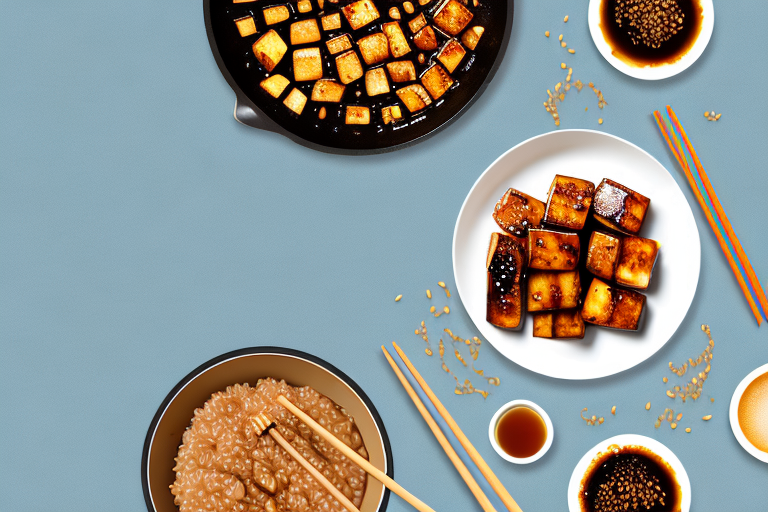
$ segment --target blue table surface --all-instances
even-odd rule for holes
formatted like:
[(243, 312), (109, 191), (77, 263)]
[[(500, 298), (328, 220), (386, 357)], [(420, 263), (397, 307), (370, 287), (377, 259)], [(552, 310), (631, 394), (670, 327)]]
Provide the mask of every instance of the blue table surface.
[[(704, 55), (686, 72), (661, 82), (642, 82), (620, 74), (598, 55), (586, 23), (587, 1), (517, 0), (510, 46), (494, 80), (472, 109), (440, 134), (416, 146), (390, 154), (364, 157), (333, 156), (306, 149), (283, 137), (238, 125), (232, 118), (234, 96), (216, 66), (205, 36), (201, 1), (83, 2), (7, 3), (0, 19), (0, 392), (0, 511), (144, 511), (139, 459), (147, 427), (160, 402), (179, 379), (202, 362), (233, 349), (264, 344), (299, 348), (332, 362), (358, 382), (376, 404), (392, 439), (396, 479), (439, 511), (480, 509), (387, 366), (378, 346), (397, 339), (524, 510), (566, 511), (566, 489), (574, 464), (597, 442), (622, 432), (658, 438), (678, 455), (692, 480), (694, 511), (768, 509), (768, 466), (747, 455), (732, 435), (727, 415), (731, 394), (742, 377), (768, 359), (768, 327), (758, 328), (684, 178), (656, 131), (650, 112), (671, 103), (682, 118), (758, 274), (768, 279), (766, 144), (768, 137), (764, 88), (768, 77), (765, 31), (768, 9), (766, 1), (717, 2), (714, 35)], [(451, 258), (452, 232), (462, 201), (477, 177), (497, 156), (523, 140), (556, 128), (542, 106), (547, 90), (563, 78), (560, 61), (573, 66), (574, 79), (596, 82), (609, 104), (602, 112), (588, 89), (563, 103), (561, 128), (597, 128), (639, 144), (669, 169), (691, 203), (702, 240), (702, 267), (696, 297), (678, 332), (653, 358), (626, 372), (596, 381), (568, 382), (532, 374), (484, 346), (477, 364), (502, 381), (488, 398), (454, 396), (452, 381), (424, 352), (413, 330), (428, 314), (424, 290), (442, 279), (455, 291)], [(512, 466), (495, 455), (487, 439), (487, 424), (498, 406), (517, 397), (533, 400), (549, 411), (556, 432), (553, 446), (543, 459), (528, 466)], [(654, 429), (652, 418), (671, 402), (664, 395), (668, 361), (681, 363), (706, 347), (700, 324), (710, 323), (716, 343), (712, 370), (701, 401), (675, 406), (686, 415), (679, 429)], [(466, 337), (477, 333), (455, 293), (449, 301), (436, 292), (433, 304), (451, 306), (451, 314), (429, 323), (434, 333), (445, 326)], [(581, 407), (608, 418), (600, 427), (587, 427), (578, 416)], [(568, 56), (556, 43), (560, 32), (576, 53)], [(705, 121), (704, 110), (724, 113), (719, 123)], [(411, 510), (393, 496), (390, 512)]]

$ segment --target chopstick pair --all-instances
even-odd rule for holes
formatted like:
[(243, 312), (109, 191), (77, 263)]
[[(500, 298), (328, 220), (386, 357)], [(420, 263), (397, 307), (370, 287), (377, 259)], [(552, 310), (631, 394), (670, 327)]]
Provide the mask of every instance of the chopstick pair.
[[(658, 111), (654, 111), (654, 118), (663, 137), (685, 174), (691, 188), (698, 201), (742, 291), (759, 326), (764, 318), (768, 321), (768, 299), (750, 262), (723, 209), (692, 143), (671, 106), (666, 106), (667, 118)], [(691, 171), (692, 167), (696, 170), (696, 176)]]
[[(485, 512), (496, 512), (505, 508), (510, 512), (523, 512), (456, 423), (451, 416), (399, 346), (392, 342), (401, 362), (407, 370), (408, 376), (401, 370), (399, 365), (385, 347), (381, 347), (386, 358), (402, 385), (428, 425), (433, 434)], [(446, 431), (455, 437), (461, 454), (456, 451), (437, 422), (440, 421)], [(467, 467), (467, 463), (475, 465), (471, 468), (479, 472), (478, 479), (473, 476), (472, 471)], [(498, 507), (492, 504), (488, 494), (502, 506)], [(410, 380), (415, 381), (416, 386), (412, 385)]]

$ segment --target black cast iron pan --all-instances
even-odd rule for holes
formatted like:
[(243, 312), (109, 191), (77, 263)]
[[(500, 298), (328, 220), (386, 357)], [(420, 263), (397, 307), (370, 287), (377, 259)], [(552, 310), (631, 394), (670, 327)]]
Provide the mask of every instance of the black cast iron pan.
[[(289, 46), (288, 51), (271, 74), (279, 73), (291, 79), (291, 83), (277, 100), (263, 91), (259, 84), (269, 74), (253, 55), (252, 44), (269, 29), (275, 29), (285, 41), (289, 41), (289, 27), (292, 21), (319, 16), (317, 0), (312, 0), (313, 11), (300, 15), (296, 9), (296, 0), (263, 0), (256, 2), (235, 3), (231, 0), (204, 0), (205, 23), (211, 49), (219, 68), (236, 95), (234, 118), (243, 124), (281, 134), (307, 147), (326, 152), (345, 154), (370, 154), (396, 150), (424, 140), (459, 117), (480, 95), (493, 77), (506, 51), (513, 22), (513, 0), (481, 0), (477, 6), (467, 0), (474, 16), (469, 26), (481, 25), (485, 31), (476, 49), (468, 52), (460, 65), (452, 74), (457, 84), (427, 108), (411, 115), (403, 106), (404, 119), (400, 123), (384, 125), (381, 121), (381, 107), (400, 103), (394, 90), (406, 84), (391, 84), (391, 94), (368, 98), (362, 78), (348, 85), (341, 105), (308, 101), (301, 115), (297, 116), (281, 103), (294, 85), (310, 98), (313, 82), (294, 82), (291, 57), (294, 47)], [(346, 26), (330, 35), (349, 33), (355, 41), (369, 33), (380, 31), (381, 22), (393, 21), (388, 16), (389, 7), (397, 6), (403, 15), (400, 23), (414, 51), (404, 57), (414, 61), (418, 74), (429, 65), (430, 52), (424, 52), (428, 60), (421, 66), (417, 60), (418, 51), (413, 44), (408, 22), (414, 15), (404, 13), (402, 1), (374, 0), (381, 15), (380, 19), (356, 31)], [(358, 104), (369, 106), (371, 110), (371, 125), (345, 125), (344, 120), (345, 106)], [(262, 9), (272, 5), (288, 5), (293, 17), (279, 25), (265, 26)], [(233, 20), (251, 14), (256, 21), (258, 34), (241, 38)], [(320, 46), (323, 58), (325, 78), (336, 78), (334, 59), (322, 42), (300, 46)], [(353, 0), (342, 0), (336, 4), (326, 0), (324, 13), (333, 12)], [(434, 0), (422, 8), (427, 11), (440, 4), (439, 0)], [(325, 119), (319, 119), (318, 112), (323, 105), (328, 113)], [(412, 4), (419, 9), (418, 0), (412, 0)], [(438, 33), (440, 43), (447, 39)]]

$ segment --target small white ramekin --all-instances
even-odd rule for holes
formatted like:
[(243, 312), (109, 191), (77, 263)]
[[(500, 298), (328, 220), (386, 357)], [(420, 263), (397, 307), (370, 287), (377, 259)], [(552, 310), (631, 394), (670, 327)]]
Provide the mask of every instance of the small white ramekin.
[[(490, 422), (489, 429), (489, 438), (492, 446), (499, 456), (508, 461), (517, 464), (528, 464), (536, 461), (542, 457), (549, 449), (552, 445), (554, 433), (553, 426), (550, 418), (546, 412), (539, 406), (533, 402), (526, 400), (514, 400), (505, 404), (495, 413)], [(496, 428), (503, 414), (515, 407), (521, 407), (519, 406), (527, 407), (538, 413), (545, 423), (547, 432), (547, 436), (544, 444), (540, 450), (535, 454), (529, 457), (523, 458), (519, 458), (511, 456), (504, 451), (498, 443), (496, 436)]]
[(759, 460), (768, 463), (768, 453), (762, 451), (750, 443), (742, 431), (738, 417), (738, 408), (743, 394), (747, 387), (756, 379), (768, 371), (768, 363), (749, 373), (739, 384), (733, 394), (730, 405), (729, 412), (730, 425), (734, 435), (741, 446), (750, 454)]

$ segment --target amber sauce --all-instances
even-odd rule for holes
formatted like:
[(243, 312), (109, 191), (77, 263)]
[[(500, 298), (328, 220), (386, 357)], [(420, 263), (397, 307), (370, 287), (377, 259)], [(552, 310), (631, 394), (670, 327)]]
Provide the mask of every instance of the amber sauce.
[(764, 373), (751, 382), (744, 391), (738, 405), (738, 417), (739, 425), (744, 435), (751, 444), (761, 451), (768, 452), (768, 373)]
[(679, 8), (685, 16), (681, 29), (669, 39), (655, 48), (639, 42), (633, 42), (627, 25), (620, 27), (616, 21), (615, 10), (621, 0), (602, 0), (600, 8), (600, 27), (606, 41), (611, 48), (613, 55), (627, 64), (639, 67), (664, 65), (676, 62), (693, 47), (701, 31), (703, 15), (703, 10), (698, 0), (676, 0)]
[(497, 442), (504, 452), (515, 458), (525, 458), (533, 456), (541, 450), (547, 440), (547, 427), (543, 419), (536, 411), (525, 406), (517, 406), (509, 410), (502, 415), (497, 424), (495, 433)]

